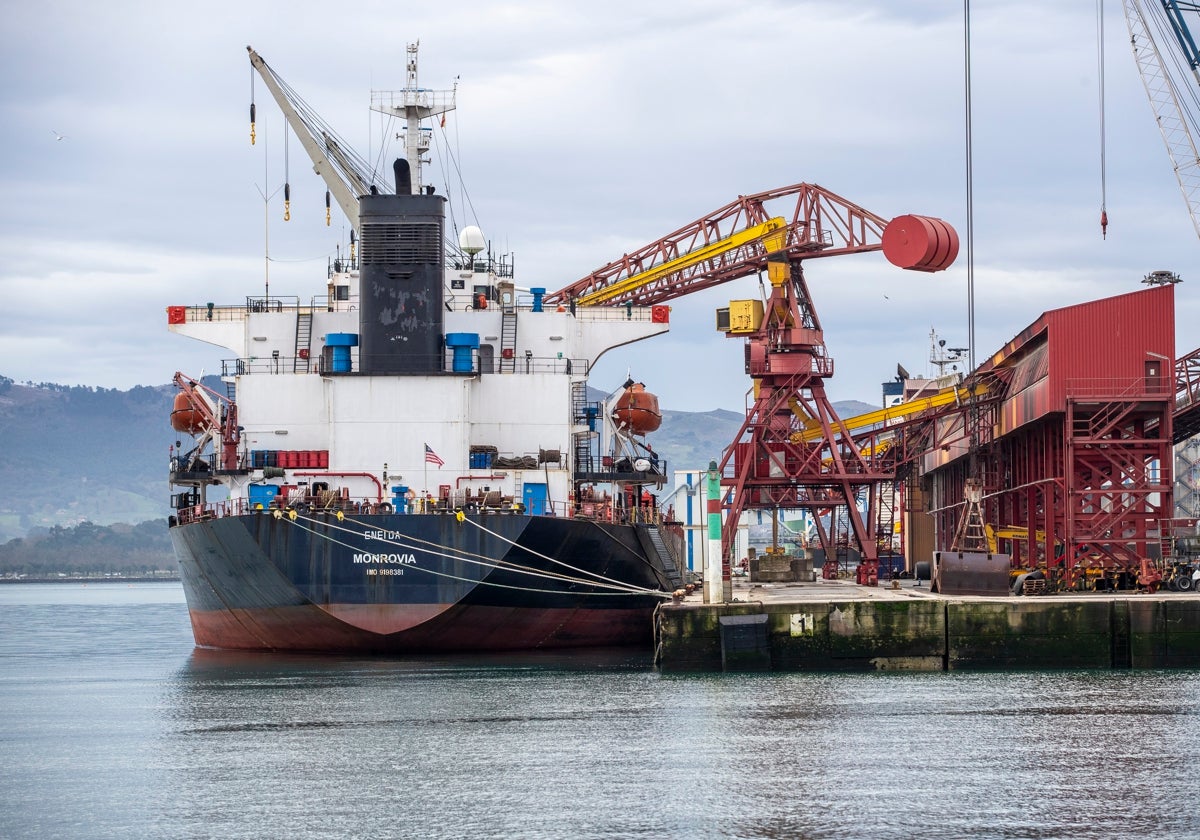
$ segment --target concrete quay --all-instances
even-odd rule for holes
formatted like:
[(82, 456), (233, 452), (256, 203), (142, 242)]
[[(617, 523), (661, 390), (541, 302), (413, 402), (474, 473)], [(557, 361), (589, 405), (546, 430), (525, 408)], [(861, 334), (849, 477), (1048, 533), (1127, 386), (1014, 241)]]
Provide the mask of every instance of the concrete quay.
[(797, 583), (754, 584), (736, 579), (731, 603), (705, 605), (699, 592), (659, 608), (655, 618), (656, 660), (661, 672), (942, 670), (1162, 668), (1200, 668), (1200, 593), (1090, 593), (1010, 597), (945, 596), (929, 593), (928, 582), (886, 581), (871, 589), (844, 580)]

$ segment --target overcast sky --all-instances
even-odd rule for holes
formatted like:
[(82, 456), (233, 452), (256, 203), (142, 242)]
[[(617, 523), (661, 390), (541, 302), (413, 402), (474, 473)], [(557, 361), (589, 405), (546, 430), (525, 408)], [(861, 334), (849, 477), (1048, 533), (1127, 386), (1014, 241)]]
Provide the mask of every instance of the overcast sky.
[[(446, 120), (466, 190), (435, 172), (430, 179), (455, 199), (456, 223), (478, 223), (497, 249), (515, 253), (518, 285), (556, 288), (743, 195), (806, 181), (819, 184), (886, 218), (914, 212), (947, 219), (966, 237), (962, 2), (768, 2), (764, 0), (581, 4), (543, 2), (353, 3), (344, 11), (314, 3), (6, 2), (0, 56), (5, 153), (0, 159), (0, 373), (16, 379), (124, 388), (167, 383), (178, 368), (195, 375), (219, 370), (222, 351), (167, 333), (166, 305), (241, 302), (264, 289), (264, 242), (269, 239), (271, 293), (307, 298), (323, 288), (326, 263), (347, 233), (339, 217), (324, 226), (324, 187), (294, 140), (286, 148), (293, 221), (282, 222), (283, 121), (261, 82), (255, 84), (259, 143), (249, 146), (250, 45), (365, 157), (378, 159), (382, 140), (367, 111), (370, 90), (403, 87), (405, 42), (420, 40), (422, 86), (441, 89), (458, 77), (458, 110)], [(971, 4), (977, 357), (980, 361), (1047, 309), (1137, 289), (1150, 270), (1176, 270), (1176, 352), (1200, 346), (1200, 280), (1197, 239), (1130, 53), (1120, 2), (1106, 0), (1107, 166), (1108, 239), (1102, 239), (1098, 46), (1095, 0), (977, 2)], [(937, 275), (901, 271), (876, 253), (808, 261), (805, 271), (837, 373), (828, 385), (832, 398), (874, 401), (898, 364), (925, 373), (931, 327), (953, 346), (967, 344), (966, 258)], [(610, 391), (631, 371), (674, 410), (741, 409), (746, 388), (741, 345), (714, 332), (713, 308), (757, 292), (756, 281), (745, 280), (674, 302), (671, 334), (611, 355), (594, 371), (592, 385)]]

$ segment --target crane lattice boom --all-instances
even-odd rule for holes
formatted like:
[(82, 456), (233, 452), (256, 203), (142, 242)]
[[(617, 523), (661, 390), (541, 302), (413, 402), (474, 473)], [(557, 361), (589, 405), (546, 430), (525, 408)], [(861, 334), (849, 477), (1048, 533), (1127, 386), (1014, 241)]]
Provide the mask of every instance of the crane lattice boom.
[[(784, 218), (785, 249), (790, 261), (881, 249), (885, 219), (815, 184), (802, 183), (742, 197), (631, 254), (625, 255), (546, 297), (548, 302), (560, 303), (592, 296), (644, 273), (649, 279), (605, 298), (602, 303), (648, 305), (659, 303), (765, 270), (768, 250), (761, 236), (728, 248), (715, 248), (715, 255), (692, 262), (682, 259), (692, 253), (717, 245), (759, 225), (767, 225), (775, 216)], [(680, 269), (656, 273), (654, 269), (677, 260), (685, 264)], [(781, 206), (791, 199), (791, 209), (781, 213)]]
[(1200, 152), (1197, 148), (1196, 137), (1200, 104), (1197, 99), (1197, 54), (1180, 7), (1196, 11), (1195, 4), (1180, 4), (1171, 0), (1124, 0), (1124, 10), (1135, 61), (1198, 236), (1200, 236)]

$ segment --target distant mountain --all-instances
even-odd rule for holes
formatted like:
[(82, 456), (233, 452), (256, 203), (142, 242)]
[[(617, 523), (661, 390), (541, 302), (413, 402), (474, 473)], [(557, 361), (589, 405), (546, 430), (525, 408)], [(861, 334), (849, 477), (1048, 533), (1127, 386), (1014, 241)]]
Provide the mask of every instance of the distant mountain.
[[(669, 471), (706, 469), (711, 460), (720, 460), (725, 449), (729, 446), (744, 420), (744, 414), (722, 409), (705, 412), (687, 412), (662, 409), (663, 423), (658, 431), (649, 436), (651, 446), (655, 452), (667, 459)], [(876, 410), (875, 406), (855, 400), (835, 402), (833, 406), (839, 417), (845, 418)]]
[[(5, 491), (0, 498), (0, 543), (41, 530), (76, 526), (86, 522), (101, 526), (166, 518), (169, 513), (167, 466), (169, 448), (177, 437), (168, 422), (175, 391), (174, 385), (140, 386), (127, 391), (46, 383), (19, 383), (0, 375), (0, 484)], [(703, 469), (728, 446), (744, 417), (733, 411), (684, 412), (664, 409), (663, 428), (650, 436), (650, 445), (668, 461), (668, 470)], [(844, 417), (875, 409), (865, 402), (836, 402), (835, 409)], [(220, 381), (211, 376), (204, 384), (220, 389)], [(589, 388), (592, 400), (607, 396)]]

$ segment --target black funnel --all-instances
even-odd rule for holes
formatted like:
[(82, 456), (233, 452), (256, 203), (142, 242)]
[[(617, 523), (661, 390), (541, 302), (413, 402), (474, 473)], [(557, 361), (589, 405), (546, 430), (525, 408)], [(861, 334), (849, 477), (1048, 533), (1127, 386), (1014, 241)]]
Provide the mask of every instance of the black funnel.
[(412, 188), (410, 167), (408, 161), (403, 158), (397, 158), (393, 165), (397, 195), (412, 195)]

